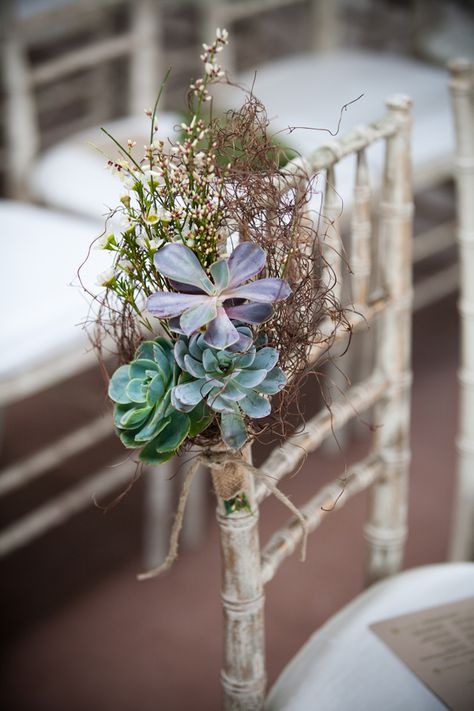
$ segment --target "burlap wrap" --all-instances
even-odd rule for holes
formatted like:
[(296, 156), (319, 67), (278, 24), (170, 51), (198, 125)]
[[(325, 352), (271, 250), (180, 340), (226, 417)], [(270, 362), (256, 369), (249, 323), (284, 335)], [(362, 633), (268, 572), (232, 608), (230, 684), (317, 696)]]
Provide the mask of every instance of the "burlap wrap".
[(217, 496), (225, 500), (231, 499), (241, 492), (245, 485), (245, 476), (242, 468), (237, 466), (235, 462), (228, 462), (221, 464), (209, 464), (214, 488)]

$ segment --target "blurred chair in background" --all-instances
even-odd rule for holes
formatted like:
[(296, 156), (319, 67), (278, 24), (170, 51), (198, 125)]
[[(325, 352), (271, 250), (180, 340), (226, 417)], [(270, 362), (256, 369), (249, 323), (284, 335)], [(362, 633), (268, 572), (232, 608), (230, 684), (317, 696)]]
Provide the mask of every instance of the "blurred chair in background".
[[(5, 339), (0, 376), (0, 406), (6, 407), (9, 403), (60, 382), (92, 365), (94, 359), (85, 354), (86, 339), (78, 326), (86, 318), (88, 305), (77, 289), (66, 289), (87, 255), (90, 242), (103, 231), (103, 216), (118, 204), (123, 191), (120, 181), (105, 169), (106, 158), (116, 155), (115, 147), (96, 125), (127, 109), (131, 115), (105, 124), (106, 129), (124, 146), (131, 137), (141, 145), (150, 143), (150, 119), (144, 111), (153, 107), (164, 73), (161, 57), (160, 5), (152, 0), (72, 0), (37, 2), (6, 0), (1, 5), (1, 48), (4, 86), (6, 151), (5, 178), (8, 193), (15, 198), (26, 197), (81, 217), (73, 218), (18, 202), (3, 202), (0, 209), (3, 233), (8, 235), (2, 286), (5, 296), (16, 294), (6, 315), (3, 333)], [(101, 495), (131, 479), (134, 465), (130, 462), (97, 474), (9, 527), (0, 537), (0, 554), (9, 552), (62, 521), (90, 503), (92, 494)], [(97, 443), (113, 431), (109, 418), (99, 418), (22, 461), (16, 462), (1, 474), (0, 492), (7, 493), (37, 477), (69, 457)], [(157, 565), (165, 554), (174, 483), (170, 464), (146, 475), (144, 539), (144, 561), (147, 566)], [(203, 527), (205, 478), (200, 476), (190, 501), (191, 512), (184, 533), (185, 542), (198, 542)], [(94, 276), (109, 266), (105, 256), (94, 251), (86, 269), (89, 289), (95, 291)], [(172, 137), (178, 114), (159, 112), (157, 138)], [(33, 297), (26, 285), (36, 285), (40, 274), (41, 288)], [(127, 77), (127, 91), (118, 92)]]
[[(0, 408), (4, 408), (16, 401), (45, 390), (92, 366), (95, 360), (87, 336), (79, 325), (87, 319), (88, 304), (79, 286), (77, 270), (86, 257), (93, 237), (101, 231), (100, 225), (17, 201), (1, 200), (0, 205), (0, 220), (3, 238), (0, 266), (0, 288), (3, 307), (2, 328), (0, 334)], [(93, 494), (105, 494), (129, 480), (133, 474), (133, 464), (128, 462), (119, 468), (108, 469), (84, 481), (12, 524), (0, 534), (0, 555), (7, 555), (89, 504)], [(104, 440), (112, 431), (110, 417), (99, 416), (78, 429), (49, 443), (31, 455), (14, 462), (0, 472), (0, 495), (7, 495), (39, 477), (58, 464)], [(105, 268), (105, 254), (96, 251), (81, 276), (90, 289), (98, 271)]]
[(450, 84), (457, 140), (456, 166), (458, 232), (458, 242), (461, 271), (460, 288), (461, 361), (459, 375), (459, 389), (460, 401), (459, 420), (457, 488), (453, 512), (452, 535), (450, 555), (453, 560), (474, 560), (474, 63), (464, 60), (454, 60), (449, 65), (451, 77)]
[[(0, 222), (3, 236), (0, 266), (0, 294), (3, 307), (2, 328), (0, 332), (0, 411), (15, 402), (44, 391), (96, 365), (96, 357), (88, 337), (80, 325), (87, 321), (90, 304), (81, 286), (93, 294), (98, 290), (96, 279), (99, 273), (108, 270), (110, 263), (110, 253), (93, 249), (84, 265), (93, 238), (103, 231), (100, 223), (18, 201), (0, 200)], [(133, 478), (136, 466), (129, 453), (124, 452), (121, 460), (87, 476), (0, 531), (0, 557), (12, 553), (92, 504), (93, 497), (101, 498), (127, 485)], [(52, 435), (39, 449), (0, 470), (0, 496), (9, 496), (61, 464), (65, 468), (69, 459), (103, 442), (114, 431), (111, 415), (109, 409), (61, 437)], [(157, 565), (165, 557), (173, 500), (175, 466), (171, 463), (157, 468), (144, 468), (145, 489), (143, 533), (143, 557), (146, 567)], [(198, 544), (204, 531), (206, 480), (202, 475), (192, 495), (189, 517), (184, 530), (184, 543), (189, 546)], [(76, 403), (67, 401), (59, 406), (74, 409)], [(93, 306), (89, 318), (94, 319)]]
[[(26, 2), (22, 5), (10, 0), (2, 2), (2, 63), (5, 68), (7, 156), (6, 178), (9, 195), (16, 197), (27, 196), (47, 205), (99, 219), (118, 203), (122, 192), (120, 182), (104, 169), (107, 158), (116, 156), (115, 146), (100, 130), (101, 122), (123, 146), (133, 137), (141, 146), (150, 143), (150, 120), (144, 112), (152, 108), (165, 73), (161, 56), (160, 5), (152, 0), (65, 0), (61, 3), (50, 3), (45, 7)], [(157, 118), (159, 129), (156, 135), (162, 138), (173, 135), (177, 114), (160, 112)], [(118, 113), (125, 117), (110, 122), (110, 117)]]

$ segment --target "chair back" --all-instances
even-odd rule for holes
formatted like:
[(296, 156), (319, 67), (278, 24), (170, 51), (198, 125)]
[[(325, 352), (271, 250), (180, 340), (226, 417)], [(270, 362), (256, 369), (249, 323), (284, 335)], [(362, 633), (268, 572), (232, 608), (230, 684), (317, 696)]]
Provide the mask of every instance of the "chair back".
[[(251, 510), (227, 513), (223, 500), (218, 500), (217, 518), (220, 530), (222, 562), (222, 599), (224, 612), (225, 636), (222, 680), (226, 710), (261, 709), (265, 695), (264, 587), (274, 576), (281, 562), (299, 546), (304, 535), (300, 519), (295, 514), (261, 549), (258, 530), (259, 507), (277, 482), (295, 470), (305, 455), (315, 450), (332, 432), (366, 409), (374, 407), (376, 425), (368, 456), (351, 467), (341, 495), (341, 477), (317, 491), (301, 508), (309, 533), (317, 528), (330, 510), (341, 507), (361, 490), (368, 489), (370, 498), (368, 519), (364, 531), (366, 543), (366, 582), (370, 583), (397, 572), (401, 566), (407, 530), (407, 496), (409, 461), (411, 305), (412, 295), (411, 256), (412, 234), (412, 198), (410, 174), (410, 101), (405, 97), (395, 97), (387, 102), (388, 111), (381, 120), (360, 128), (314, 152), (304, 163), (309, 180), (317, 174), (325, 176), (323, 214), (331, 224), (327, 237), (321, 238), (326, 245), (330, 271), (340, 271), (340, 238), (336, 218), (339, 207), (335, 170), (337, 162), (352, 154), (356, 161), (351, 253), (353, 313), (349, 318), (353, 329), (368, 338), (367, 323), (374, 325), (374, 365), (370, 374), (347, 391), (342, 398), (307, 421), (303, 428), (270, 453), (255, 475), (239, 464)], [(383, 193), (378, 201), (378, 230), (372, 231), (372, 210), (366, 154), (369, 145), (379, 141), (385, 141)], [(310, 359), (315, 366), (328, 347), (317, 341), (312, 348)], [(336, 341), (347, 337), (347, 329), (341, 329), (336, 335)], [(299, 159), (287, 167), (298, 173)], [(376, 271), (379, 275), (375, 289), (372, 278)], [(333, 324), (327, 321), (327, 333), (332, 332)], [(208, 463), (217, 476), (217, 464)]]
[[(202, 19), (202, 32), (203, 42), (208, 42), (210, 37), (214, 35), (216, 27), (224, 27), (231, 31), (237, 23), (243, 20), (251, 21), (264, 14), (286, 8), (296, 8), (303, 5), (307, 7), (307, 16), (304, 23), (307, 29), (310, 49), (317, 51), (322, 51), (333, 49), (338, 43), (338, 2), (334, 0), (282, 0), (204, 0)], [(231, 75), (236, 73), (236, 54), (233, 46), (227, 46), (224, 59), (225, 67)]]
[(453, 513), (453, 526), (450, 553), (451, 560), (474, 560), (474, 199), (474, 63), (466, 60), (454, 60), (449, 64), (450, 78), (450, 87), (456, 135), (455, 175), (457, 192), (457, 233), (460, 268), (460, 297), (459, 304), (461, 339), (459, 382), (460, 404), (457, 447), (458, 455), (457, 488)]
[(31, 4), (31, 12), (20, 13), (19, 4), (13, 0), (3, 0), (0, 9), (0, 33), (5, 99), (5, 180), (8, 194), (16, 197), (26, 195), (25, 178), (38, 151), (77, 131), (107, 120), (116, 115), (131, 113), (141, 114), (153, 104), (164, 73), (160, 53), (160, 14), (158, 4), (152, 0), (73, 0), (44, 9)]

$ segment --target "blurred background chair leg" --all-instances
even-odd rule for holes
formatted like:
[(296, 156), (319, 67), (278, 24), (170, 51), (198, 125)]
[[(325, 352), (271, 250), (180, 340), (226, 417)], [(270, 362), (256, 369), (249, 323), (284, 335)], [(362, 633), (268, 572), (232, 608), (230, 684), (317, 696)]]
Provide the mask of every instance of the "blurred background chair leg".
[(461, 359), (459, 375), (460, 418), (458, 426), (458, 459), (457, 486), (454, 504), (450, 556), (451, 560), (474, 559), (474, 278), (474, 206), (473, 202), (474, 188), (474, 63), (464, 60), (456, 60), (449, 64), (451, 75), (450, 86), (456, 130), (456, 168), (458, 235), (460, 270), (460, 297), (459, 306), (461, 330)]
[[(187, 507), (187, 512), (183, 524), (182, 538), (184, 547), (191, 550), (199, 547), (203, 541), (205, 534), (209, 511), (208, 502), (208, 496), (210, 489), (209, 472), (202, 464), (198, 470), (191, 486)], [(184, 477), (187, 464), (192, 462), (198, 451), (194, 448), (179, 457), (183, 460), (181, 472), (181, 477)]]
[(144, 470), (145, 482), (144, 507), (143, 550), (143, 564), (147, 570), (156, 567), (163, 562), (167, 555), (172, 514), (174, 483), (175, 462), (172, 460), (157, 467), (150, 467)]

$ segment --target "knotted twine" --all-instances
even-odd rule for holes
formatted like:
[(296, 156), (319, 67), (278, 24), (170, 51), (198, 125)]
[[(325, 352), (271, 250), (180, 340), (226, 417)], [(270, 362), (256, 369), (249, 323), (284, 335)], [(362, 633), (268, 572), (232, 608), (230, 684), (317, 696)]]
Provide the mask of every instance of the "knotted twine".
[(171, 568), (178, 555), (178, 548), (179, 536), (182, 528), (185, 509), (190, 489), (195, 475), (200, 465), (204, 464), (210, 467), (214, 487), (218, 497), (227, 500), (237, 495), (244, 487), (245, 483), (244, 470), (257, 478), (261, 479), (269, 491), (298, 518), (302, 529), (302, 537), (300, 557), (301, 561), (305, 562), (308, 532), (307, 523), (305, 517), (286, 495), (281, 492), (269, 476), (265, 474), (246, 461), (241, 455), (231, 453), (227, 451), (206, 451), (196, 455), (185, 476), (180, 495), (171, 532), (168, 553), (164, 562), (155, 568), (138, 575), (138, 580), (146, 580), (160, 575)]

